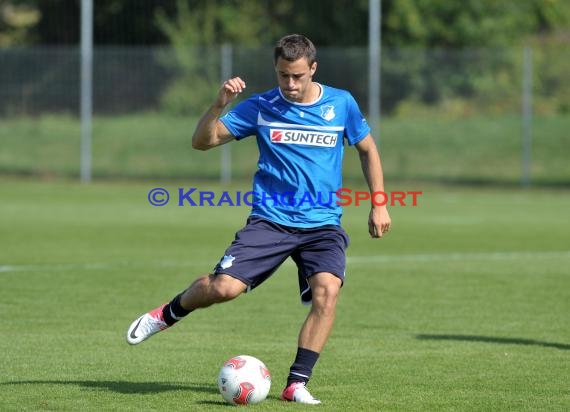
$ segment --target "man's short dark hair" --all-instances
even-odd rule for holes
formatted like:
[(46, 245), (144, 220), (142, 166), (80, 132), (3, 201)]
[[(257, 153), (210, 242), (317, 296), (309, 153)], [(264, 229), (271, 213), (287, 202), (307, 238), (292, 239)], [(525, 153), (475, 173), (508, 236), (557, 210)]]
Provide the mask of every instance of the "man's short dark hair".
[(310, 67), (316, 60), (316, 49), (313, 43), (305, 36), (298, 34), (291, 34), (280, 39), (277, 43), (274, 50), (274, 64), (276, 64), (279, 57), (288, 61), (295, 61), (301, 58), (306, 58)]

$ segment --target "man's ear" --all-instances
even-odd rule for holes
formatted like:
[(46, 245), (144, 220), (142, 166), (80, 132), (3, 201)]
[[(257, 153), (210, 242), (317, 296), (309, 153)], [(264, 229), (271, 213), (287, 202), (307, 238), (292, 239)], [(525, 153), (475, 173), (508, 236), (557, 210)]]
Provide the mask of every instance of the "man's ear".
[(315, 73), (317, 69), (317, 62), (314, 62), (311, 67), (310, 70), (311, 75), (312, 77)]

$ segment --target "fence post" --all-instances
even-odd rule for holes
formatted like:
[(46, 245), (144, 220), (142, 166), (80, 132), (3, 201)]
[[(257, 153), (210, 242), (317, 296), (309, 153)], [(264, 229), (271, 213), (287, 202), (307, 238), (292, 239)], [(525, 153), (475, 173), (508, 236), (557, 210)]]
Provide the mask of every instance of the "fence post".
[(81, 0), (81, 51), (80, 58), (81, 62), (80, 87), (80, 112), (81, 132), (80, 155), (80, 176), (81, 182), (86, 183), (91, 181), (92, 175), (92, 151), (91, 147), (92, 121), (92, 72), (93, 50), (93, 0)]
[(377, 140), (379, 134), (378, 130), (380, 119), (380, 106), (381, 48), (381, 0), (369, 0), (369, 43), (368, 47), (369, 51), (369, 65), (368, 108), (370, 125)]
[(529, 187), (531, 183), (532, 140), (532, 104), (533, 72), (532, 49), (526, 45), (523, 52), (523, 79), (522, 118), (522, 166), (521, 185), (524, 187)]
[[(226, 144), (221, 147), (220, 183), (230, 183), (232, 176), (232, 165), (231, 144)], [(224, 43), (221, 48), (221, 73), (222, 81), (224, 81), (231, 77), (233, 69), (232, 66), (232, 56), (233, 52), (231, 44)]]

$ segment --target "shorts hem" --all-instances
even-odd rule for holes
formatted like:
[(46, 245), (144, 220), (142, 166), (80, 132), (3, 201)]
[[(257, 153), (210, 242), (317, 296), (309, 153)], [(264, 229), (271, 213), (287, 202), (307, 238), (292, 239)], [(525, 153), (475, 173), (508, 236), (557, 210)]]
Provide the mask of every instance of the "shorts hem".
[(306, 279), (308, 279), (318, 273), (329, 273), (338, 278), (344, 283), (345, 276), (344, 271), (342, 275), (340, 275), (337, 271), (327, 270), (314, 270), (310, 275), (306, 276)]

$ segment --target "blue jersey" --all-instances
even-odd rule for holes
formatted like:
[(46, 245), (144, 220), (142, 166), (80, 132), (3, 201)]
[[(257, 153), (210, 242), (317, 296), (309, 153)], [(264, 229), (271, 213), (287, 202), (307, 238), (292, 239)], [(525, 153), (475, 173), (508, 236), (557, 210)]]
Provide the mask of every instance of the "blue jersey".
[(339, 226), (343, 208), (337, 204), (336, 191), (342, 187), (342, 162), (344, 151), (344, 140), (350, 145), (358, 143), (370, 133), (370, 129), (355, 100), (349, 92), (321, 85), (321, 95), (316, 101), (305, 104), (292, 102), (284, 98), (278, 87), (261, 94), (254, 95), (237, 105), (220, 119), (234, 137), (238, 140), (255, 134), (259, 150), (258, 169), (253, 180), (254, 199), (251, 214), (283, 225), (302, 228), (310, 228), (331, 224)]

